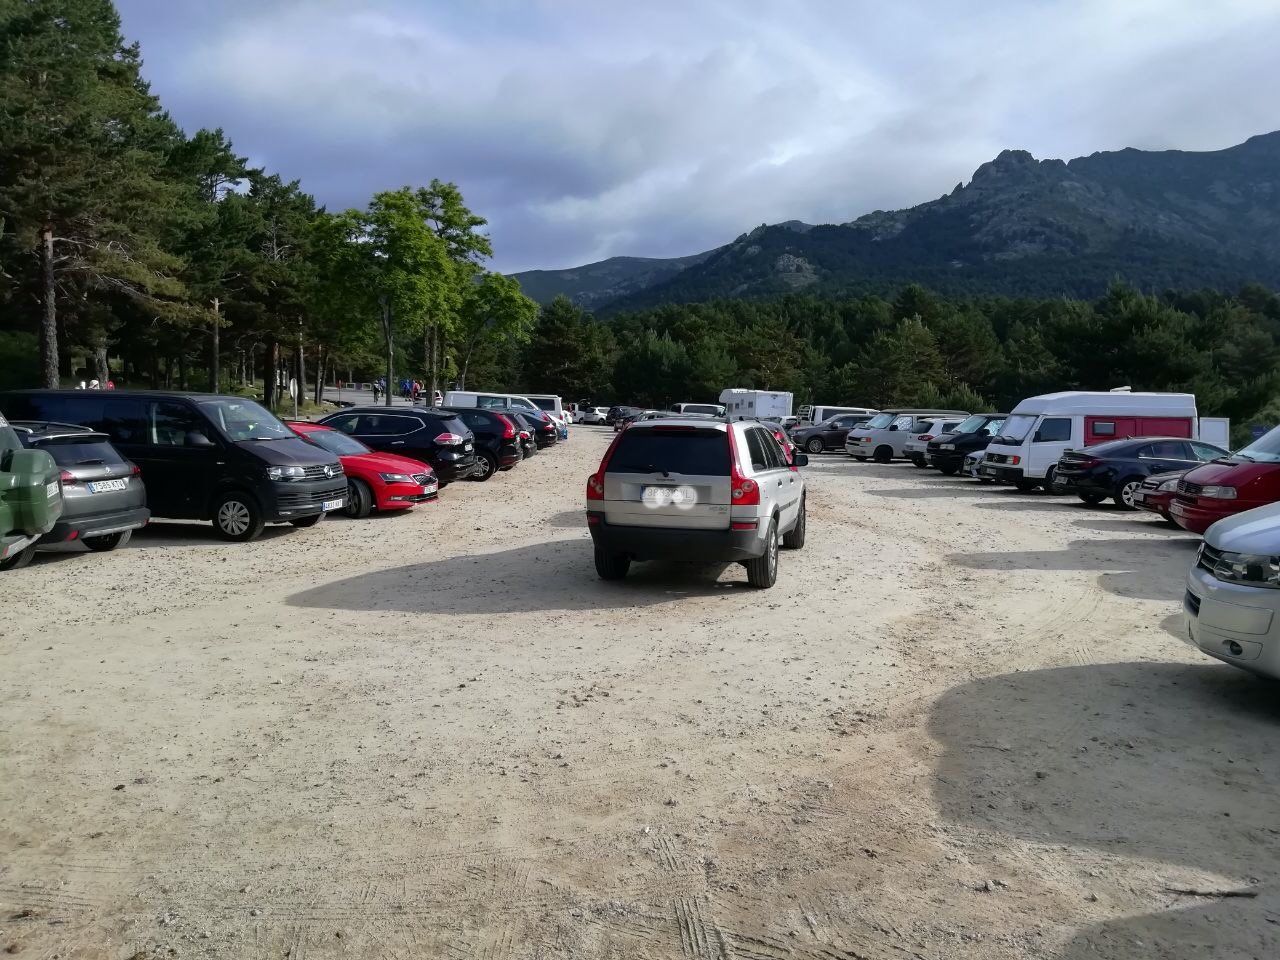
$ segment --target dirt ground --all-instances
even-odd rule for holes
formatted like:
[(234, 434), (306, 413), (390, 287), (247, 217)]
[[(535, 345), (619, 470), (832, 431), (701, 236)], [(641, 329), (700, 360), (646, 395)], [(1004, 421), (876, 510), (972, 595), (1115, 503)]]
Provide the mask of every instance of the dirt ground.
[[(1280, 701), (1275, 688), (1202, 657), (1181, 640), (1180, 595), (1196, 540), (1140, 516), (832, 455), (811, 460), (808, 546), (784, 557), (777, 587), (755, 592), (740, 568), (641, 565), (621, 584), (596, 580), (581, 511), (582, 489), (610, 434), (579, 427), (572, 441), (486, 483), (452, 485), (437, 506), (360, 522), (331, 518), (309, 531), (273, 527), (254, 545), (220, 544), (201, 525), (157, 524), (114, 555), (48, 554), (0, 583), (0, 948), (25, 958), (646, 958), (855, 960), (859, 958), (1273, 958), (1280, 954)], [(1175, 890), (1249, 893), (1250, 897), (1192, 896)]]

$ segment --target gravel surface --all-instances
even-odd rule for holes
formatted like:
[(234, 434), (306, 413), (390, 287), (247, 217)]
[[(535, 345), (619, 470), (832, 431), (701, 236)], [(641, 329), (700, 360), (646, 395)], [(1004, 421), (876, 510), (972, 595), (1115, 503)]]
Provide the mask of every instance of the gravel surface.
[(332, 517), (309, 531), (277, 526), (252, 545), (221, 544), (204, 525), (158, 523), (115, 554), (48, 553), (0, 582), (0, 950), (35, 958), (649, 958), (1257, 958), (1280, 956), (1280, 701), (1273, 687), (1204, 658), (1181, 641), (1180, 595), (1196, 539), (1137, 515), (832, 455), (811, 458), (808, 545), (784, 555), (776, 588), (752, 591), (740, 567), (640, 564), (623, 583), (597, 581), (581, 511), (583, 486), (612, 433), (578, 427), (571, 441), (483, 484), (453, 484), (436, 505), (358, 522)]

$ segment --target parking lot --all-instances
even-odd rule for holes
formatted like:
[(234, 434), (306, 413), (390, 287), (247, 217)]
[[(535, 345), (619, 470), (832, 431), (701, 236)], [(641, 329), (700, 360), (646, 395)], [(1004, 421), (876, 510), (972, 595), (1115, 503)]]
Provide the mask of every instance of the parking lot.
[(1028, 958), (1272, 957), (1280, 953), (1279, 699), (1274, 687), (1200, 655), (1182, 640), (1181, 594), (1198, 539), (1135, 514), (837, 455), (814, 455), (809, 466), (808, 545), (784, 554), (776, 588), (751, 590), (740, 567), (641, 564), (617, 584), (597, 580), (582, 511), (583, 486), (612, 433), (578, 427), (570, 442), (482, 485), (457, 483), (438, 504), (358, 522), (331, 517), (309, 532), (274, 526), (252, 544), (218, 543), (204, 526), (158, 522), (109, 556), (47, 555), (7, 578), (0, 665), (0, 947), (24, 957), (420, 958)]

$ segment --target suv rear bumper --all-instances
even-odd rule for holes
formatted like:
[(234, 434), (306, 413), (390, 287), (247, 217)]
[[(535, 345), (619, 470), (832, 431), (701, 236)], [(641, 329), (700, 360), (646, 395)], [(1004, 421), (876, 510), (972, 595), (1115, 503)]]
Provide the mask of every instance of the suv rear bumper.
[(637, 560), (663, 559), (700, 562), (734, 562), (754, 559), (762, 556), (765, 550), (765, 542), (760, 529), (744, 530), (720, 529), (709, 530), (608, 524), (601, 512), (587, 511), (588, 522), (594, 545), (612, 554), (623, 554)]
[(148, 524), (151, 514), (148, 508), (134, 508), (89, 516), (77, 517), (63, 517), (40, 541), (44, 543), (60, 543), (72, 538), (81, 539), (88, 537), (101, 536), (140, 528)]

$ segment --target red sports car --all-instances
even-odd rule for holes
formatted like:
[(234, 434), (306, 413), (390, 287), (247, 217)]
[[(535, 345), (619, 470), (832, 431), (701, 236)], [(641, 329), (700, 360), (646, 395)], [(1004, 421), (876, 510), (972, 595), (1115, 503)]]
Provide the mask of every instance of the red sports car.
[(338, 456), (348, 480), (348, 489), (344, 514), (355, 519), (365, 517), (374, 509), (385, 511), (409, 508), (418, 503), (435, 501), (438, 497), (438, 483), (432, 467), (419, 461), (391, 454), (375, 452), (358, 440), (332, 428), (311, 422), (293, 421), (288, 424), (299, 436)]

